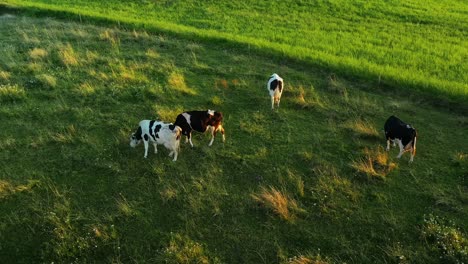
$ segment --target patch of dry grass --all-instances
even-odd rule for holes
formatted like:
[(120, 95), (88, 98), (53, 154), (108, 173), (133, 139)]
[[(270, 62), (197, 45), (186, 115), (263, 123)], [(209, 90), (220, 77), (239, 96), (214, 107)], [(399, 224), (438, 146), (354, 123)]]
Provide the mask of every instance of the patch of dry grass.
[(29, 51), (29, 53), (30, 58), (32, 58), (34, 60), (40, 60), (48, 56), (48, 52), (44, 49), (40, 48), (35, 48)]
[(74, 66), (78, 66), (79, 64), (78, 54), (76, 53), (71, 44), (68, 43), (67, 45), (59, 47), (59, 51), (58, 52), (59, 58), (63, 64), (64, 66), (69, 67)]
[(284, 190), (280, 191), (271, 185), (269, 188), (265, 187), (262, 187), (259, 194), (251, 194), (251, 196), (254, 200), (262, 205), (266, 208), (272, 211), (285, 221), (292, 222), (297, 218), (296, 214), (305, 211), (300, 208), (296, 201), (288, 196)]
[(302, 255), (298, 255), (300, 256), (295, 256), (291, 258), (290, 258), (285, 262), (283, 263), (288, 264), (327, 264), (331, 263), (330, 261), (325, 258), (323, 258), (319, 255), (315, 257), (306, 256)]
[(388, 153), (379, 145), (376, 150), (372, 150), (367, 148), (364, 149), (364, 155), (351, 163), (351, 167), (353, 167), (359, 175), (364, 175), (368, 180), (373, 179), (377, 179), (384, 180), (387, 175), (396, 167), (395, 163), (389, 161)]
[(57, 82), (56, 78), (48, 74), (42, 74), (35, 76), (35, 77), (44, 88), (55, 88), (57, 84)]
[(9, 182), (4, 180), (0, 180), (0, 199), (2, 199), (7, 198), (7, 197), (16, 193), (27, 191), (31, 190), (33, 187), (37, 185), (38, 181), (30, 181), (26, 184), (22, 184), (16, 185), (12, 184)]
[(346, 128), (353, 132), (355, 135), (362, 138), (377, 139), (379, 138), (379, 134), (375, 127), (368, 121), (360, 119), (356, 120), (351, 120), (345, 123), (344, 126)]

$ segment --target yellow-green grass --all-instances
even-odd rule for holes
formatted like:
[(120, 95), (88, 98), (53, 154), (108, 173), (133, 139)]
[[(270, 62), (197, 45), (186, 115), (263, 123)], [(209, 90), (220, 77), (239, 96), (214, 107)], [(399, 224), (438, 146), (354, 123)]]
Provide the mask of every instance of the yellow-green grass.
[(445, 103), (445, 107), (465, 109), (468, 98), (468, 65), (467, 60), (468, 40), (468, 4), (464, 1), (437, 1), (433, 0), (389, 1), (378, 0), (366, 1), (328, 0), (310, 1), (245, 1), (241, 0), (212, 2), (191, 0), (179, 1), (147, 1), (131, 0), (127, 1), (111, 0), (106, 1), (20, 0), (3, 0), (7, 4), (24, 8), (36, 13), (48, 14), (52, 12), (61, 17), (72, 17), (78, 20), (111, 21), (159, 32), (175, 33), (197, 39), (206, 39), (223, 43), (241, 44), (247, 50), (254, 49), (311, 63), (343, 75), (363, 78), (385, 88), (412, 94), (417, 90), (436, 101), (452, 101), (457, 104)]
[[(220, 263), (388, 263), (400, 260), (416, 263), (435, 263), (447, 254), (437, 249), (437, 242), (424, 235), (427, 215), (431, 214), (448, 220), (461, 230), (457, 235), (466, 238), (468, 212), (466, 184), (467, 159), (466, 116), (373, 88), (373, 82), (357, 81), (282, 57), (267, 58), (262, 54), (227, 45), (187, 39), (136, 29), (125, 29), (61, 21), (48, 18), (10, 17), (0, 17), (0, 84), (3, 90), (0, 96), (0, 259), (6, 263), (65, 262)], [(223, 145), (219, 136), (212, 147), (208, 147), (209, 135), (193, 134), (194, 149), (183, 143), (178, 161), (173, 163), (164, 147), (143, 159), (143, 147), (129, 148), (129, 137), (141, 119), (156, 118), (171, 122), (180, 111), (209, 108), (224, 112), (227, 140)], [(418, 154), (410, 166), (408, 153), (398, 160), (396, 148), (384, 154), (383, 122), (392, 113), (418, 128)], [(279, 73), (287, 81), (279, 110), (271, 111), (266, 82), (273, 71)], [(384, 167), (384, 180), (361, 180), (375, 177), (352, 164), (366, 158), (376, 161), (372, 165), (396, 165), (390, 170)], [(287, 199), (289, 218), (282, 217), (275, 204), (283, 198)], [(449, 240), (446, 245), (460, 245)]]

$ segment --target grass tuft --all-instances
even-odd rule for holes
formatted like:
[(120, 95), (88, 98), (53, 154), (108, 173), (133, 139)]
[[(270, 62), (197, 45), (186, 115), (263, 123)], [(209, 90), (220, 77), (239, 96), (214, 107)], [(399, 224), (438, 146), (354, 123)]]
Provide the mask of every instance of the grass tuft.
[(178, 233), (172, 235), (169, 244), (163, 251), (158, 262), (171, 263), (198, 263), (202, 264), (215, 263), (219, 263), (219, 260), (216, 258), (210, 258), (202, 245), (192, 240), (188, 237)]
[(22, 88), (17, 85), (0, 85), (0, 102), (12, 102), (16, 101), (23, 100), (26, 98), (26, 93), (23, 88)]
[(59, 53), (59, 58), (63, 64), (64, 66), (69, 67), (73, 66), (77, 66), (79, 65), (79, 61), (78, 56), (70, 43), (67, 43), (67, 45), (59, 47), (59, 50), (58, 55)]
[(11, 73), (6, 71), (0, 71), (0, 80), (7, 81), (10, 79), (11, 75)]
[(55, 88), (57, 84), (57, 82), (56, 78), (48, 74), (39, 74), (41, 75), (36, 75), (35, 77), (44, 89), (45, 88)]
[(47, 57), (48, 53), (45, 49), (39, 48), (35, 48), (29, 51), (29, 56), (34, 60), (40, 60), (46, 57)]
[(366, 147), (364, 150), (364, 156), (352, 162), (351, 166), (357, 171), (359, 175), (364, 175), (367, 180), (371, 180), (375, 179), (380, 180), (384, 180), (389, 173), (396, 167), (395, 163), (389, 161), (388, 154), (380, 145), (376, 150), (371, 150)]
[(299, 207), (296, 201), (288, 196), (284, 190), (282, 191), (277, 190), (275, 187), (271, 186), (268, 188), (262, 186), (259, 194), (251, 194), (251, 196), (254, 200), (262, 205), (267, 209), (271, 210), (281, 218), (289, 222), (293, 222), (296, 218), (296, 213), (305, 211)]
[(314, 257), (309, 256), (299, 255), (300, 256), (295, 256), (291, 258), (290, 258), (283, 264), (327, 264), (332, 263), (330, 260), (330, 259), (322, 257), (321, 255), (318, 255)]

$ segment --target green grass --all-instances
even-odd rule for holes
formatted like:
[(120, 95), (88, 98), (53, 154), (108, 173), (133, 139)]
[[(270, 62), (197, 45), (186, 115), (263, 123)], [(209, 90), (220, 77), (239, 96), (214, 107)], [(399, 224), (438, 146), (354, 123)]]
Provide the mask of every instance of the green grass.
[[(218, 40), (242, 44), (247, 48), (282, 54), (295, 59), (308, 62), (343, 75), (362, 78), (387, 85), (386, 89), (393, 88), (407, 92), (417, 90), (429, 95), (436, 94), (436, 100), (447, 99), (465, 107), (468, 99), (468, 65), (467, 61), (468, 47), (468, 4), (464, 1), (385, 1), (381, 0), (365, 1), (330, 0), (310, 1), (215, 1), (128, 1), (110, 0), (106, 1), (18, 0), (3, 0), (7, 3), (36, 10), (54, 11), (66, 16), (75, 15), (76, 19), (103, 19), (149, 29), (187, 35), (196, 38)], [(446, 107), (455, 107), (446, 103)]]
[[(448, 111), (379, 89), (373, 82), (343, 76), (282, 56), (269, 57), (227, 44), (174, 37), (166, 34), (42, 18), (0, 16), (0, 259), (5, 263), (63, 262), (228, 263), (406, 263), (439, 263), (440, 258), (451, 261), (466, 261), (465, 243), (468, 218), (466, 172), (468, 168), (466, 131), (468, 127), (466, 116)], [(143, 147), (129, 148), (129, 137), (141, 119), (154, 118), (172, 122), (182, 110), (214, 108), (224, 113), (227, 142), (223, 145), (219, 137), (210, 148), (208, 135), (194, 134), (194, 149), (183, 143), (177, 163), (172, 162), (163, 149), (143, 160)], [(381, 135), (384, 120), (391, 114), (395, 114), (419, 129), (418, 153), (413, 164), (408, 164), (408, 153), (397, 161), (395, 148), (388, 154), (381, 151), (386, 142)], [(272, 112), (265, 84), (273, 71), (284, 77), (286, 83), (280, 109)], [(447, 229), (463, 239), (461, 243), (437, 232)], [(438, 240), (458, 251), (450, 255), (438, 248)], [(450, 225), (438, 220), (434, 228), (428, 214), (449, 221)]]

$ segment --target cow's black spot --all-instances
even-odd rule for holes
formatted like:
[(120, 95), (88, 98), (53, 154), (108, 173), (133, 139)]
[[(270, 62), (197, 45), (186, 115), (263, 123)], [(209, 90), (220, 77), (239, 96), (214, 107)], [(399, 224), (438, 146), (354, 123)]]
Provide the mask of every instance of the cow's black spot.
[(149, 138), (147, 134), (144, 135), (144, 140), (147, 141), (148, 141)]
[(278, 84), (278, 80), (276, 79), (274, 80), (270, 83), (270, 90), (275, 90), (277, 88)]
[(170, 126), (169, 124), (169, 129), (172, 130), (174, 130), (175, 126), (176, 125), (171, 124)]
[(159, 132), (162, 126), (159, 124), (157, 125), (156, 126), (154, 132), (157, 133)]
[(155, 135), (156, 138), (159, 138), (159, 134), (157, 132)]

